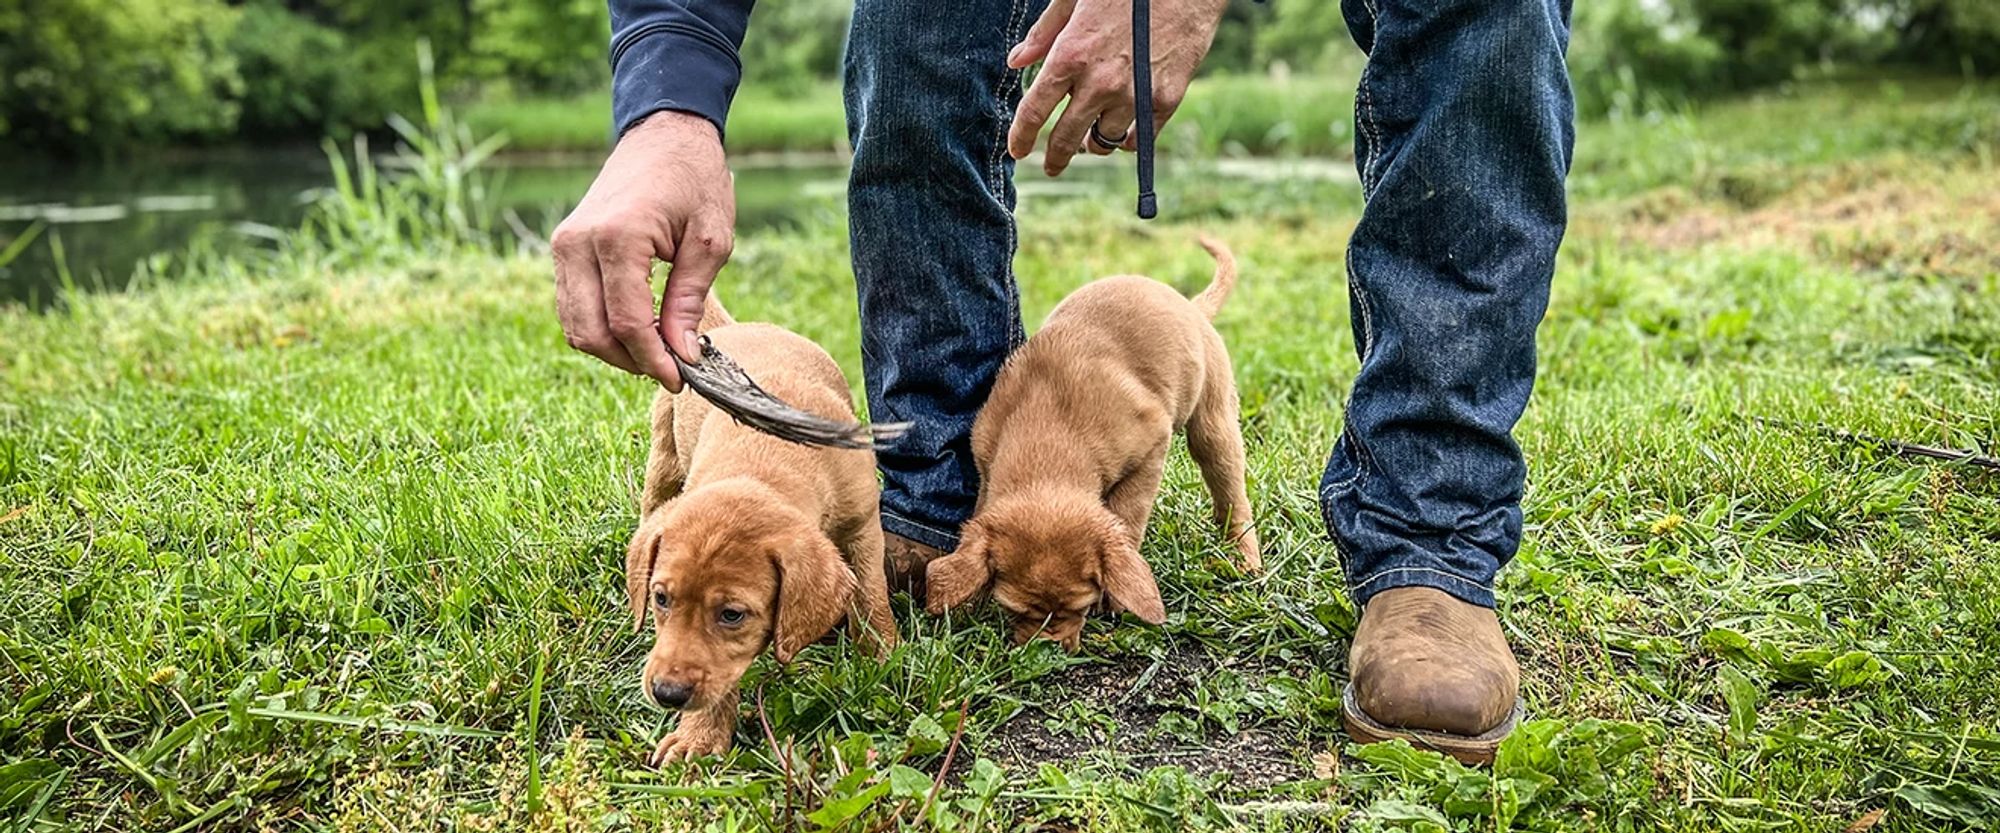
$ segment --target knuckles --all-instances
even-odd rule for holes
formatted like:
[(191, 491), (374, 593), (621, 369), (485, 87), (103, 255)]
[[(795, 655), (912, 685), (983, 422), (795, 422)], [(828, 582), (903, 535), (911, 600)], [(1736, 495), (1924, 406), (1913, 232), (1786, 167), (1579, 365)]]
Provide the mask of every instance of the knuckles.
[(597, 334), (573, 333), (565, 333), (565, 340), (571, 348), (584, 353), (594, 355), (599, 355), (609, 350), (612, 343), (609, 339)]
[(684, 245), (693, 247), (698, 253), (717, 258), (727, 258), (733, 251), (733, 235), (726, 233), (717, 233), (712, 232), (691, 235)]
[(652, 322), (614, 315), (610, 325), (611, 334), (619, 341), (626, 343), (637, 341), (642, 339), (653, 330)]
[(587, 255), (594, 252), (596, 239), (600, 231), (594, 225), (577, 223), (572, 220), (558, 225), (551, 237), (550, 242), (551, 250), (560, 255)]

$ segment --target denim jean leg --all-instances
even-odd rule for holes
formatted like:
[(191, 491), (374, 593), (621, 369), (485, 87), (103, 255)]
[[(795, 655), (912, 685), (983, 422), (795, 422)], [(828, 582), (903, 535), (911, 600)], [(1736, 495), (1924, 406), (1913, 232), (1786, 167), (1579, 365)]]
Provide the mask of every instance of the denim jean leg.
[(971, 424), (1007, 354), (1024, 339), (1011, 263), (1016, 245), (1011, 159), (1004, 152), (1004, 137), (1020, 94), (1021, 73), (1005, 68), (1005, 53), (1026, 34), (1047, 0), (859, 0), (855, 7), (844, 64), (845, 102), (853, 158), (848, 191), (852, 256), (860, 308), (864, 370), (871, 420), (912, 422), (912, 429), (895, 447), (877, 453), (884, 481), (882, 506), (886, 531), (942, 550), (955, 548), (958, 527), (971, 513), (978, 482), (969, 442)]
[(1356, 101), (1356, 156), (1366, 206), (1347, 253), (1348, 284), (1361, 363), (1346, 410), (1346, 425), (1325, 470), (1320, 493), (1325, 522), (1342, 555), (1351, 592), (1359, 604), (1384, 589), (1406, 586), (1436, 587), (1470, 603), (1492, 606), (1494, 576), (1519, 548), (1526, 469), (1512, 430), (1528, 403), (1535, 373), (1535, 331), (1546, 309), (1556, 254), (1566, 226), (1565, 180), (1573, 146), (1573, 104), (1565, 64), (1570, 3), (1563, 0), (1345, 0), (1343, 10), (1368, 57)]

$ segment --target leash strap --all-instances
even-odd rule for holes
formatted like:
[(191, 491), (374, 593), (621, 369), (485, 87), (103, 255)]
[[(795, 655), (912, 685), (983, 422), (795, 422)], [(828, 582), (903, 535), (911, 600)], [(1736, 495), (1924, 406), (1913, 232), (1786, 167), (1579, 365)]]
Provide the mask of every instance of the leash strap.
[(1137, 171), (1138, 191), (1137, 214), (1141, 219), (1153, 219), (1157, 214), (1157, 199), (1154, 188), (1154, 147), (1155, 141), (1150, 56), (1150, 20), (1148, 0), (1133, 0), (1133, 60), (1137, 141)]

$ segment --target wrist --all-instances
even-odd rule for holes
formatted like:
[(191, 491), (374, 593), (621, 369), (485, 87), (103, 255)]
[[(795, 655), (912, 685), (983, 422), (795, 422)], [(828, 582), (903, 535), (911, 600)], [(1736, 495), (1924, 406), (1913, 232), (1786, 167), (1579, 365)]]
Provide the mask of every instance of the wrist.
[(683, 139), (702, 139), (720, 143), (720, 133), (715, 124), (703, 115), (687, 111), (664, 109), (647, 115), (629, 129), (621, 140), (641, 136), (671, 136)]

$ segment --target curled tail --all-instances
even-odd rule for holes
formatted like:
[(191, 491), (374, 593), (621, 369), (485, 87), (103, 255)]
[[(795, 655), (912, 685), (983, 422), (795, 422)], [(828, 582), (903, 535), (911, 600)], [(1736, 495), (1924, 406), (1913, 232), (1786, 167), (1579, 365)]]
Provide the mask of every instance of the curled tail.
[(1216, 268), (1210, 285), (1191, 300), (1209, 319), (1213, 319), (1235, 286), (1237, 275), (1236, 261), (1230, 249), (1220, 241), (1205, 235), (1199, 238), (1199, 244), (1216, 259)]
[(733, 317), (722, 304), (716, 292), (712, 288), (704, 298), (703, 314), (698, 326), (698, 332), (706, 332), (715, 328), (736, 323)]

